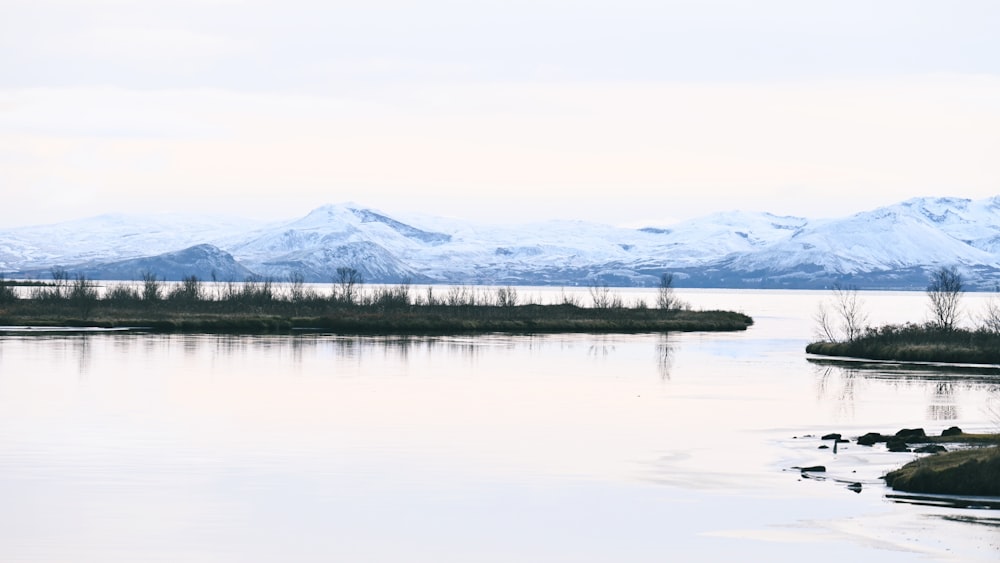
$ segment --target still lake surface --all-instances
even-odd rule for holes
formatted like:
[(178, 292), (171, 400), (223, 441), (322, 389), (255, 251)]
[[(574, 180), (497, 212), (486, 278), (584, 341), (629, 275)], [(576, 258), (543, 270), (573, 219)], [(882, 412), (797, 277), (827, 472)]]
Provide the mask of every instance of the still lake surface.
[[(746, 333), (693, 333), (662, 335), (576, 335), (379, 338), (308, 334), (290, 337), (127, 334), (0, 335), (0, 562), (132, 562), (407, 561), (448, 562), (573, 561), (994, 561), (1000, 558), (1000, 513), (897, 501), (877, 478), (914, 457), (847, 443), (834, 452), (818, 449), (821, 434), (838, 431), (848, 436), (920, 426), (933, 434), (955, 424), (968, 431), (995, 431), (999, 423), (988, 411), (1000, 388), (997, 376), (953, 375), (943, 371), (860, 370), (812, 364), (803, 349), (814, 333), (813, 313), (827, 292), (677, 290), (694, 308), (739, 310), (753, 316), (756, 324)], [(921, 293), (862, 292), (872, 324), (925, 320), (927, 298)], [(827, 465), (827, 479), (803, 479), (792, 466)], [(964, 309), (974, 312), (989, 296), (967, 294)], [(529, 288), (519, 292), (547, 300), (561, 290)], [(620, 290), (627, 300), (654, 295), (644, 290)], [(845, 488), (854, 481), (864, 484), (860, 494)]]

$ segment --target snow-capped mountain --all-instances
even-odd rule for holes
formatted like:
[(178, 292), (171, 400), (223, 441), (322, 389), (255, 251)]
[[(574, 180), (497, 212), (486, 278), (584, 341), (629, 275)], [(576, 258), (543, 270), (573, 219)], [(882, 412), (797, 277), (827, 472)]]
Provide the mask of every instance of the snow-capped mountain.
[(135, 277), (140, 269), (170, 280), (193, 274), (205, 279), (209, 269), (216, 279), (238, 279), (252, 274), (281, 281), (296, 273), (309, 281), (330, 282), (342, 265), (356, 269), (370, 282), (585, 285), (597, 282), (618, 285), (654, 285), (662, 272), (674, 272), (678, 286), (816, 288), (839, 282), (866, 288), (924, 289), (929, 271), (942, 266), (958, 266), (971, 288), (994, 288), (1000, 269), (1000, 196), (991, 199), (919, 198), (838, 219), (815, 220), (736, 211), (719, 213), (673, 225), (633, 229), (576, 221), (556, 221), (521, 225), (489, 226), (436, 217), (402, 218), (351, 203), (322, 206), (297, 219), (267, 224), (230, 218), (179, 215), (147, 217), (108, 215), (66, 223), (0, 231), (0, 269), (8, 276), (44, 277), (45, 270), (57, 266), (95, 278)]
[(119, 214), (110, 214), (55, 224), (23, 227), (0, 231), (0, 271), (42, 269), (57, 265), (75, 265), (88, 262), (107, 262), (154, 255), (174, 251), (204, 243), (215, 244), (237, 234), (241, 236), (248, 231), (263, 226), (264, 222), (226, 216), (175, 213), (138, 216)]

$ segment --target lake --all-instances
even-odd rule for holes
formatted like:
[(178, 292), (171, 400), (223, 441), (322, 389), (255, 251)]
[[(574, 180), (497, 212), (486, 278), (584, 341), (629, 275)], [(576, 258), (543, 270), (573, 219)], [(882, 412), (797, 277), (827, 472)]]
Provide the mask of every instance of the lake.
[[(815, 332), (814, 313), (827, 292), (677, 290), (696, 309), (732, 309), (752, 315), (756, 324), (745, 333), (674, 333), (667, 335), (590, 335), (401, 337), (157, 335), (124, 333), (0, 337), (0, 560), (23, 562), (189, 562), (340, 561), (391, 562), (826, 561), (995, 561), (1000, 555), (1000, 517), (995, 510), (954, 508), (894, 497), (877, 477), (915, 457), (851, 444), (822, 451), (820, 435), (835, 431), (850, 436), (919, 426), (934, 434), (955, 424), (967, 431), (996, 431), (1000, 423), (988, 410), (1000, 392), (1000, 378), (938, 371), (859, 370), (808, 362), (803, 349)], [(926, 297), (921, 293), (862, 292), (872, 323), (926, 320)], [(792, 466), (827, 465), (826, 479), (805, 479)], [(966, 294), (965, 310), (974, 311), (990, 296)], [(562, 290), (527, 288), (518, 291), (544, 299)], [(655, 295), (649, 290), (625, 289), (626, 300)], [(850, 481), (863, 484), (860, 494), (846, 488)]]

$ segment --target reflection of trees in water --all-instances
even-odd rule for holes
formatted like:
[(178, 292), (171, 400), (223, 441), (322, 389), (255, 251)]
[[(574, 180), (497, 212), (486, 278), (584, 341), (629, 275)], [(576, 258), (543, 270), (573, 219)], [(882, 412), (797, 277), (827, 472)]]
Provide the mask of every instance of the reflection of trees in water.
[(821, 401), (833, 397), (836, 403), (838, 416), (842, 415), (848, 417), (855, 415), (855, 401), (858, 388), (864, 379), (858, 376), (857, 371), (833, 366), (815, 365), (813, 367), (817, 383), (817, 399)]
[(606, 358), (615, 351), (615, 346), (602, 338), (589, 346), (588, 353), (589, 356)]
[(673, 343), (669, 341), (669, 333), (661, 333), (656, 345), (658, 368), (661, 379), (665, 380), (669, 380), (673, 362)]
[[(362, 362), (367, 358), (386, 358), (405, 364), (421, 358), (435, 356), (464, 359), (471, 363), (479, 361), (484, 354), (498, 350), (505, 350), (530, 353), (552, 348), (561, 351), (578, 350), (585, 345), (588, 357), (604, 360), (617, 353), (618, 338), (614, 336), (590, 335), (567, 338), (555, 336), (498, 336), (492, 335), (466, 336), (344, 336), (324, 334), (305, 333), (291, 336), (257, 335), (141, 335), (125, 337), (120, 346), (134, 351), (136, 347), (148, 348), (151, 355), (161, 354), (165, 345), (190, 356), (242, 356), (262, 351), (279, 356), (293, 367), (315, 360), (353, 363)], [(662, 380), (669, 380), (674, 366), (676, 339), (667, 333), (657, 335), (654, 344), (657, 370)]]
[(82, 335), (72, 340), (72, 346), (77, 359), (78, 369), (78, 374), (82, 376), (86, 374), (89, 370), (91, 361), (91, 344), (89, 335)]
[(927, 410), (927, 415), (930, 420), (954, 420), (958, 418), (959, 412), (955, 397), (955, 390), (953, 382), (938, 381), (934, 386), (932, 392), (932, 398)]
[(1000, 386), (993, 375), (978, 375), (966, 373), (952, 375), (947, 372), (927, 370), (907, 370), (898, 368), (868, 369), (859, 369), (846, 366), (821, 363), (812, 363), (816, 379), (819, 400), (837, 400), (839, 410), (845, 413), (853, 413), (855, 400), (863, 394), (866, 387), (876, 383), (898, 390), (906, 388), (922, 388), (927, 391), (928, 398), (927, 413), (928, 420), (957, 420), (961, 414), (958, 393), (987, 390), (994, 410), (991, 416), (994, 422), (1000, 425)]
[(1000, 430), (1000, 385), (996, 385), (990, 392), (990, 395), (988, 396), (983, 410), (990, 421)]

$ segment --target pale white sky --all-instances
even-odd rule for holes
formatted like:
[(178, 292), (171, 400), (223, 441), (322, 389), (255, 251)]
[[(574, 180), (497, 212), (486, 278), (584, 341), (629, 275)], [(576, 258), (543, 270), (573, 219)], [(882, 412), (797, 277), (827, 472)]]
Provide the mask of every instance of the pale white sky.
[(107, 212), (218, 211), (267, 218), (293, 218), (321, 204), (348, 200), (397, 213), (414, 212), (502, 222), (554, 218), (591, 220), (615, 224), (666, 224), (716, 211), (740, 209), (817, 217), (842, 215), (926, 194), (982, 198), (1000, 193), (1000, 2), (734, 0), (504, 1), (0, 0), (0, 227), (59, 221)]

